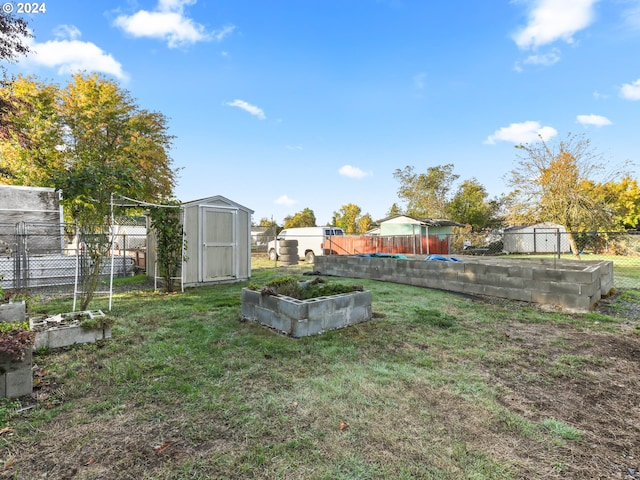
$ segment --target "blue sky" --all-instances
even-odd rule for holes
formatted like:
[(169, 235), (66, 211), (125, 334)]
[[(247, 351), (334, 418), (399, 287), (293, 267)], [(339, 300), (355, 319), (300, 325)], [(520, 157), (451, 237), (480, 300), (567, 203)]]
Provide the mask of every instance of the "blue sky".
[(10, 69), (62, 85), (73, 71), (98, 71), (119, 81), (143, 107), (169, 116), (170, 133), (176, 136), (170, 156), (181, 170), (176, 194), (183, 202), (220, 194), (254, 210), (254, 222), (266, 217), (281, 223), (284, 217), (310, 207), (323, 225), (345, 204), (354, 203), (375, 219), (383, 218), (398, 197), (393, 171), (411, 164), (419, 173), (431, 166), (453, 163), (461, 179), (477, 178), (493, 196), (509, 191), (503, 178), (515, 165), (517, 143), (537, 141), (537, 134), (552, 142), (572, 133), (585, 134), (609, 164), (640, 160), (640, 0), (459, 0), (455, 1), (403, 0), (52, 0), (42, 3), (47, 11), (25, 15), (34, 34), (32, 55)]

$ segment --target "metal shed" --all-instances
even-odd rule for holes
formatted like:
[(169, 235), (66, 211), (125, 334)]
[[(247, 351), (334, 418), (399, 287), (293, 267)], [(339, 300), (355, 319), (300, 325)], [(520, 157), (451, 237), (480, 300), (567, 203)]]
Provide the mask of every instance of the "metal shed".
[[(181, 274), (184, 288), (210, 284), (248, 280), (251, 275), (251, 220), (252, 210), (222, 196), (218, 195), (183, 203), (182, 209), (185, 237), (187, 248)], [(148, 250), (147, 275), (154, 276), (154, 268), (156, 257), (154, 232), (148, 228)]]
[(503, 241), (503, 249), (511, 253), (567, 253), (571, 251), (566, 228), (558, 224), (545, 222), (532, 225), (508, 227), (504, 230)]

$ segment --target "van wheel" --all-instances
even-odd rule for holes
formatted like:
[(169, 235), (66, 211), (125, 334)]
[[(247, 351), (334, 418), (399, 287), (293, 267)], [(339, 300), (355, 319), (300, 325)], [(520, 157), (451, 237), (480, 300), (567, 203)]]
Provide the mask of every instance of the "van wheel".
[(310, 252), (306, 252), (305, 257), (306, 262), (310, 264), (316, 263), (315, 262), (315, 255), (313, 251), (308, 251)]
[(268, 254), (270, 260), (272, 261), (276, 261), (278, 257), (276, 252), (275, 249), (271, 249)]

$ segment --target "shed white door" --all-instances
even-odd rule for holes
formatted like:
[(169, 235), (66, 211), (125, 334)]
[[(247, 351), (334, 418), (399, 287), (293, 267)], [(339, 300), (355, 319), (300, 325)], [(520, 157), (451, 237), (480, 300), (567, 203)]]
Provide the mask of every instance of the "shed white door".
[(559, 228), (534, 228), (534, 253), (558, 253), (559, 233)]
[(237, 229), (237, 210), (224, 209), (212, 207), (202, 207), (202, 241), (201, 264), (200, 266), (201, 281), (205, 282), (218, 280), (226, 278), (236, 278), (238, 274), (237, 249), (236, 233)]

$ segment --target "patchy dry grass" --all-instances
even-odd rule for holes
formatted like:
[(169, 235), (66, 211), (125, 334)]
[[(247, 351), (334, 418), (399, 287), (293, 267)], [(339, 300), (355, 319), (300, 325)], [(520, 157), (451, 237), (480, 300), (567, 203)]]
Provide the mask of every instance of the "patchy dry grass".
[[(374, 320), (350, 328), (295, 340), (240, 318), (240, 284), (191, 289), (182, 294), (168, 295), (146, 291), (122, 293), (115, 297), (113, 315), (117, 320), (111, 340), (98, 344), (36, 353), (35, 396), (1, 404), (0, 417), (9, 429), (0, 435), (0, 478), (97, 479), (469, 479), (628, 478), (639, 469), (640, 407), (636, 396), (640, 390), (640, 339), (628, 317), (604, 314), (572, 315), (544, 312), (519, 303), (491, 302), (436, 291), (358, 279), (373, 295)], [(251, 283), (265, 283), (278, 275), (310, 271), (310, 266), (256, 269)], [(69, 311), (68, 299), (31, 306), (39, 311)]]

